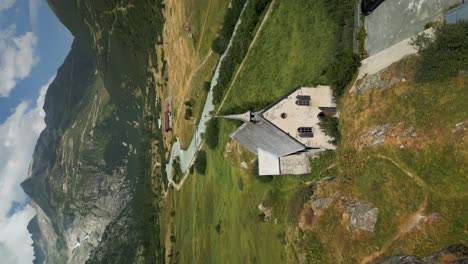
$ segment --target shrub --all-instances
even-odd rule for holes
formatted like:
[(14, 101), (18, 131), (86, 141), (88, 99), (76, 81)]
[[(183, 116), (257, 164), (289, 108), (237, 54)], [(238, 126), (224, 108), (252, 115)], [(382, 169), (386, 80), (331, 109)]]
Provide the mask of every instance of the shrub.
[(218, 32), (218, 35), (212, 44), (212, 50), (217, 53), (220, 54), (224, 53), (228, 45), (230, 39), (234, 31), (236, 23), (239, 18), (246, 0), (232, 0), (230, 8), (226, 12), (222, 25)]
[(189, 99), (188, 101), (186, 101), (185, 100), (184, 105), (188, 107), (192, 107), (192, 103)]
[(323, 132), (327, 135), (333, 139), (330, 143), (337, 145), (341, 138), (339, 128), (339, 122), (338, 118), (334, 117), (325, 117), (319, 124), (320, 127)]
[(195, 169), (200, 175), (204, 175), (206, 171), (207, 160), (206, 153), (204, 150), (200, 150), (197, 155), (195, 162)]
[(184, 116), (184, 119), (188, 120), (192, 118), (193, 114), (193, 112), (192, 108), (186, 108)]
[(445, 81), (451, 78), (457, 76), (460, 71), (468, 69), (468, 21), (461, 21), (454, 24), (441, 24), (435, 26), (435, 36), (434, 41), (430, 41), (426, 36), (420, 36), (413, 40), (413, 44), (418, 48), (420, 55), (416, 64), (415, 80), (418, 82)]
[(177, 157), (173, 160), (172, 169), (172, 178), (175, 183), (179, 182), (183, 174), (181, 169), (179, 157)]
[(209, 92), (211, 87), (211, 82), (209, 81), (207, 81), (205, 82), (203, 87), (206, 92)]
[(205, 131), (204, 135), (205, 141), (209, 148), (214, 149), (217, 147), (219, 140), (219, 120), (216, 118), (211, 118), (207, 123), (206, 131)]
[(350, 50), (340, 50), (331, 62), (329, 66), (326, 70), (326, 76), (332, 85), (335, 98), (341, 97), (346, 87), (352, 80), (360, 64), (359, 56), (355, 54)]

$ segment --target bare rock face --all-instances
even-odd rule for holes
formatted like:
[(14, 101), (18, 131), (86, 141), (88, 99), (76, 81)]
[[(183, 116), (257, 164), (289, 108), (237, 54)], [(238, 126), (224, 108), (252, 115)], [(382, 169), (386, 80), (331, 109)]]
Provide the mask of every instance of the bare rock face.
[(403, 255), (393, 256), (387, 257), (376, 263), (381, 264), (464, 264), (468, 263), (468, 249), (465, 245), (461, 244), (457, 244), (455, 245), (451, 245), (447, 247), (436, 253), (426, 256), (421, 259), (415, 256)]
[(36, 258), (34, 263), (85, 263), (99, 243), (106, 228), (122, 211), (129, 204), (131, 188), (127, 180), (127, 169), (117, 151), (111, 154), (115, 161), (105, 157), (106, 147), (114, 145), (104, 133), (101, 123), (105, 118), (102, 112), (103, 106), (99, 107), (101, 99), (97, 97), (97, 89), (93, 84), (94, 72), (93, 58), (88, 51), (75, 42), (69, 55), (48, 90), (44, 107), (46, 114), (46, 127), (39, 138), (34, 153), (29, 177), (21, 185), (31, 199), (30, 203), (37, 213), (28, 227), (33, 239), (33, 245)]
[(389, 88), (401, 81), (405, 81), (397, 78), (393, 77), (387, 80), (381, 77), (384, 70), (380, 72), (375, 74), (369, 75), (363, 78), (358, 88), (353, 91), (356, 93), (362, 93), (368, 90), (373, 89), (382, 89)]
[(322, 209), (323, 210), (328, 208), (333, 201), (333, 198), (329, 197), (324, 197), (326, 198), (318, 198), (314, 200), (311, 201), (311, 207), (314, 211), (320, 209)]
[(350, 215), (349, 223), (353, 231), (359, 229), (363, 230), (374, 233), (374, 228), (377, 221), (378, 213), (379, 212), (378, 208), (372, 207), (369, 203), (356, 201), (354, 202), (348, 202), (346, 210)]
[(391, 125), (389, 124), (385, 124), (376, 127), (371, 130), (360, 136), (360, 138), (364, 143), (364, 145), (369, 146), (374, 146), (383, 144), (385, 141), (385, 137), (387, 132)]

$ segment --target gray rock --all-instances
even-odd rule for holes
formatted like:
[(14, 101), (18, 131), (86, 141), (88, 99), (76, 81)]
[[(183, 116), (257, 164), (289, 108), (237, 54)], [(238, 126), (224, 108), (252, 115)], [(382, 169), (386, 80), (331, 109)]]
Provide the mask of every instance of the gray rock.
[(374, 232), (374, 228), (377, 221), (378, 213), (378, 208), (373, 207), (369, 204), (365, 202), (352, 202), (347, 205), (346, 211), (351, 214), (350, 218), (349, 223), (353, 231), (359, 229), (364, 230), (370, 232)]
[(461, 244), (456, 244), (454, 245), (450, 245), (436, 253), (428, 255), (421, 259), (415, 256), (405, 255), (390, 256), (383, 259), (376, 263), (381, 264), (427, 264), (448, 263), (446, 262), (441, 262), (442, 260), (447, 259), (451, 259), (450, 264), (468, 264), (468, 249), (465, 245)]
[(401, 255), (403, 256), (394, 256), (388, 257), (378, 262), (378, 264), (425, 264), (425, 263), (421, 261), (418, 257), (414, 256), (407, 256)]
[(390, 124), (385, 124), (376, 127), (372, 129), (360, 136), (360, 140), (365, 143), (362, 145), (370, 146), (374, 146), (383, 144), (385, 141), (385, 137), (388, 130), (391, 126)]
[(247, 162), (243, 161), (241, 163), (241, 167), (244, 169), (248, 169), (248, 166)]
[(425, 264), (436, 264), (445, 257), (450, 256), (457, 260), (451, 263), (457, 263), (455, 264), (462, 263), (468, 263), (468, 247), (462, 244), (454, 244), (456, 245), (451, 245), (446, 247), (440, 251), (434, 254), (429, 255), (423, 258), (423, 260)]
[(314, 211), (318, 209), (323, 209), (321, 210), (328, 208), (333, 201), (333, 198), (329, 197), (325, 197), (327, 198), (318, 198), (312, 201), (311, 203), (311, 207)]
[(382, 80), (381, 76), (383, 71), (380, 72), (375, 74), (365, 76), (361, 81), (361, 83), (358, 88), (353, 91), (356, 93), (362, 93), (368, 90), (373, 89), (382, 89), (389, 88), (393, 86), (400, 81), (398, 78), (393, 77), (389, 80)]

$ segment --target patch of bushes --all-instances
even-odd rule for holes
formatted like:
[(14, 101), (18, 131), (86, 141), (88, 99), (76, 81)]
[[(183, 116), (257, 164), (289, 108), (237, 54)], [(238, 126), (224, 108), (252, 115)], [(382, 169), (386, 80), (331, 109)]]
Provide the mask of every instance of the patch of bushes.
[(212, 50), (217, 53), (220, 54), (224, 53), (228, 45), (235, 28), (235, 26), (239, 18), (246, 0), (232, 0), (230, 6), (231, 4), (230, 8), (226, 12), (223, 22), (218, 32), (218, 35), (212, 44)]
[(204, 150), (200, 150), (197, 155), (195, 162), (195, 169), (200, 175), (204, 175), (206, 171), (207, 160), (206, 153)]
[(207, 81), (205, 82), (203, 87), (206, 92), (209, 92), (211, 87), (211, 82), (209, 81)]
[(216, 118), (211, 118), (207, 123), (207, 125), (206, 130), (204, 134), (205, 142), (210, 149), (214, 149), (217, 147), (219, 140), (219, 120)]
[(218, 234), (221, 234), (223, 232), (222, 227), (222, 220), (220, 220), (216, 226), (215, 229)]
[(181, 169), (180, 162), (180, 161), (179, 157), (177, 157), (173, 160), (172, 167), (172, 177), (173, 181), (177, 183), (181, 180), (183, 173)]
[(188, 107), (187, 107), (185, 111), (184, 118), (184, 119), (189, 120), (193, 117), (193, 112), (192, 108)]
[[(325, 76), (333, 88), (335, 98), (341, 97), (346, 87), (352, 80), (360, 64), (360, 57), (352, 52), (353, 41), (352, 34), (344, 34), (347, 32), (352, 32), (353, 28), (353, 24), (355, 1), (349, 0), (322, 0), (326, 10), (330, 17), (335, 21), (339, 28), (336, 37), (341, 45), (337, 45), (335, 53), (332, 58), (329, 66), (326, 70)], [(359, 38), (365, 40), (365, 28), (364, 31), (359, 33)]]
[(255, 29), (260, 19), (261, 15), (271, 0), (250, 0), (242, 16), (242, 22), (239, 26), (238, 30), (232, 44), (232, 48), (229, 50), (221, 64), (220, 68), (220, 72), (216, 86), (213, 87), (213, 101), (216, 105), (221, 102), (224, 93), (227, 89), (237, 67), (242, 61), (247, 53), (250, 44), (255, 34)]
[(319, 123), (319, 125), (322, 131), (327, 135), (333, 139), (328, 143), (335, 145), (340, 141), (341, 137), (339, 129), (339, 121), (337, 117), (324, 117)]
[(415, 81), (420, 82), (445, 81), (458, 75), (460, 71), (468, 70), (468, 21), (461, 21), (454, 24), (441, 24), (434, 26), (435, 32), (435, 38), (432, 42), (427, 35), (421, 35), (413, 39), (413, 45), (419, 50), (419, 56), (416, 64)]
[(360, 60), (359, 56), (355, 54), (350, 50), (340, 50), (334, 57), (326, 70), (326, 76), (333, 88), (334, 98), (340, 98), (344, 92), (347, 86), (352, 80), (360, 65)]

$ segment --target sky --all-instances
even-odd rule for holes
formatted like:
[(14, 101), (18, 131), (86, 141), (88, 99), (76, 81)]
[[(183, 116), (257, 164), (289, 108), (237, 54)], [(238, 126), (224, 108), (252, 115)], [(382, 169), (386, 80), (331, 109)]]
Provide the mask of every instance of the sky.
[(28, 204), (28, 198), (21, 189), (20, 184), (27, 176), (35, 145), (41, 132), (45, 127), (44, 119), (45, 115), (43, 108), (45, 95), (48, 87), (55, 77), (58, 68), (63, 62), (70, 49), (73, 38), (66, 28), (59, 21), (52, 12), (44, 0), (0, 0), (0, 262), (13, 264), (32, 263), (34, 257), (33, 253), (31, 236), (26, 229), (28, 223), (35, 214), (34, 210)]

